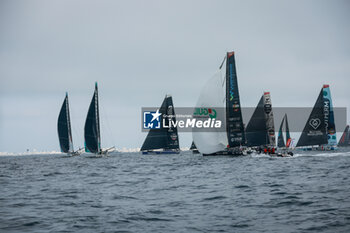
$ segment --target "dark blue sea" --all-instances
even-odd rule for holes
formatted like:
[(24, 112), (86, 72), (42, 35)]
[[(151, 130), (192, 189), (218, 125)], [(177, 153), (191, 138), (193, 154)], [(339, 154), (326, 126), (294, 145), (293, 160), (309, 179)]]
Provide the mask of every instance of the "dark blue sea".
[(142, 155), (138, 153), (120, 153), (112, 154), (108, 157), (96, 158), (85, 155), (74, 157), (57, 155), (0, 156), (0, 232), (166, 232), (350, 232), (350, 152), (297, 153), (293, 158), (273, 158), (261, 156), (229, 157), (204, 157), (186, 152), (176, 155)]

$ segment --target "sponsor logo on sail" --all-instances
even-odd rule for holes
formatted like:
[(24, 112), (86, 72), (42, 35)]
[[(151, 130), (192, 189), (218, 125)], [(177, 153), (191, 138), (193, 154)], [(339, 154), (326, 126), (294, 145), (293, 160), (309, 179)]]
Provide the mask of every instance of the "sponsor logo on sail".
[(156, 111), (144, 111), (143, 114), (143, 128), (146, 129), (160, 129), (161, 127), (161, 113), (159, 113), (159, 109)]
[(233, 72), (233, 64), (229, 64), (229, 76), (230, 84), (229, 89), (230, 87), (229, 91), (230, 95), (230, 100), (231, 102), (234, 98), (234, 87)]
[(311, 119), (310, 118), (309, 125), (315, 130), (320, 126), (321, 122), (322, 121), (318, 118), (313, 119), (315, 118)]
[(217, 115), (217, 111), (215, 109), (211, 108), (196, 108), (193, 114), (194, 117), (210, 117), (211, 119), (215, 119)]

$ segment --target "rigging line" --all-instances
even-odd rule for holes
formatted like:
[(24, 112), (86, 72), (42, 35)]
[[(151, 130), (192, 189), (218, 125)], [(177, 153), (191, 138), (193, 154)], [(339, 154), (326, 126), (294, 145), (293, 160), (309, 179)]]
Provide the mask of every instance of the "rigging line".
[[(78, 119), (75, 116), (77, 115), (75, 114), (76, 112), (74, 107), (73, 109), (70, 103), (71, 122), (71, 128), (73, 132), (71, 133), (78, 137), (80, 140), (81, 136), (80, 133), (79, 133), (81, 129), (80, 128), (77, 124), (73, 124), (72, 121), (72, 119)], [(77, 146), (77, 141), (75, 141), (75, 145)], [(78, 146), (78, 148), (81, 148), (81, 146)]]
[[(110, 126), (106, 111), (103, 104), (102, 105), (100, 100), (100, 106), (102, 110), (103, 116), (101, 117), (105, 120), (99, 123), (103, 124), (102, 125), (102, 127), (106, 129), (107, 127), (106, 133), (107, 131), (108, 137), (107, 142), (111, 144), (109, 145), (113, 145), (115, 141), (115, 139)], [(107, 126), (106, 128), (106, 126), (104, 122), (106, 122)]]
[(219, 68), (220, 69), (221, 69), (225, 61), (227, 56), (225, 54), (225, 56)]

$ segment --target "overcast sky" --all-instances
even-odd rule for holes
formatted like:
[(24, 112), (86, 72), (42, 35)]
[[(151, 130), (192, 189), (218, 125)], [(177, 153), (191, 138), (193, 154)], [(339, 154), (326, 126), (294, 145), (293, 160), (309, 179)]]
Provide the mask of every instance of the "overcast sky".
[[(273, 106), (294, 106), (312, 107), (323, 84), (330, 84), (334, 106), (350, 109), (350, 1), (259, 1), (190, 1), (152, 1), (85, 1), (31, 1), (1, 0), (0, 8), (0, 151), (19, 152), (30, 149), (59, 151), (57, 131), (57, 118), (66, 90), (69, 94), (74, 144), (76, 148), (83, 145), (83, 128), (87, 111), (92, 96), (95, 80), (99, 85), (102, 143), (103, 147), (111, 146), (132, 148), (140, 147), (146, 135), (140, 128), (141, 106), (159, 106), (166, 94), (172, 94), (175, 107), (193, 106), (197, 100), (201, 87), (216, 71), (227, 51), (235, 50), (236, 54), (237, 72), (242, 106), (256, 106), (263, 91), (270, 91)], [(183, 133), (179, 135), (181, 148), (190, 146), (191, 133)]]

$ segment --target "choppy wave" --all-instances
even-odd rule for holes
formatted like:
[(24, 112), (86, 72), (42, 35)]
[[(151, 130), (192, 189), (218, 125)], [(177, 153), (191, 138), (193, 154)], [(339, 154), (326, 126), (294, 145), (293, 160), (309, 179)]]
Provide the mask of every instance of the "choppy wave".
[(139, 153), (117, 153), (110, 156), (90, 159), (86, 156), (55, 156), (56, 152), (34, 156), (0, 156), (0, 232), (163, 232), (305, 232), (310, 231), (349, 232), (350, 210), (349, 192), (350, 188), (349, 175), (350, 159), (348, 151), (298, 153), (292, 158), (271, 158), (266, 155), (253, 155), (245, 157), (206, 157), (195, 155), (187, 151), (177, 155), (143, 155)]

